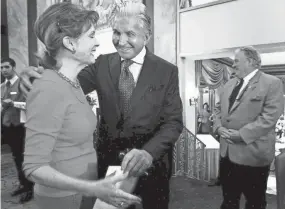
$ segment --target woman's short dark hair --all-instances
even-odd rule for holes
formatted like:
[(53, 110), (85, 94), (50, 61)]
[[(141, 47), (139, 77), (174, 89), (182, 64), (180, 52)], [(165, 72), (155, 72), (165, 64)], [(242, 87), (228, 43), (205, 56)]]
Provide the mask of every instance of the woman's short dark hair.
[(205, 107), (206, 105), (207, 111), (210, 111), (209, 104), (207, 102), (203, 104), (203, 110)]
[(209, 105), (206, 101), (203, 105), (204, 108), (206, 106), (209, 107)]
[(73, 38), (77, 38), (83, 33), (90, 29), (91, 25), (96, 25), (99, 18), (97, 11), (87, 10), (81, 6), (73, 4), (69, 2), (63, 2), (52, 5), (45, 10), (38, 18), (35, 23), (34, 27), (34, 31), (38, 39), (45, 45), (46, 51), (42, 57), (39, 57), (40, 61), (40, 65), (48, 68), (52, 68), (56, 66), (56, 60), (54, 59), (57, 54), (59, 50), (63, 45), (63, 38), (67, 36)]

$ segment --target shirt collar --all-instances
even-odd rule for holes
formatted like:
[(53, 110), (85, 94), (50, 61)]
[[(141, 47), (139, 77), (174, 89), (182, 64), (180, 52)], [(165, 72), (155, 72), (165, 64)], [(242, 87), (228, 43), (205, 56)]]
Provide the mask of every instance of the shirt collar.
[(11, 84), (11, 86), (17, 81), (18, 77), (16, 74), (12, 79), (8, 80), (10, 79), (6, 79), (5, 81), (5, 85), (9, 80)]
[(245, 77), (244, 77), (243, 81), (244, 79), (244, 83), (248, 83), (255, 75), (258, 71), (258, 69), (254, 70), (254, 71), (250, 73)]
[[(139, 54), (131, 60), (138, 64), (142, 64), (141, 65), (143, 64), (146, 53), (146, 49), (144, 46), (143, 48)], [(125, 59), (121, 58), (121, 61)]]

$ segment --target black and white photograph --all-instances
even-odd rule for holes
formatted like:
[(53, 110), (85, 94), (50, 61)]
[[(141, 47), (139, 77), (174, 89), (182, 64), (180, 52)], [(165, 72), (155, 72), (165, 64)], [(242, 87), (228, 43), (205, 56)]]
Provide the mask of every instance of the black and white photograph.
[(285, 26), (285, 0), (1, 0), (1, 209), (285, 209)]

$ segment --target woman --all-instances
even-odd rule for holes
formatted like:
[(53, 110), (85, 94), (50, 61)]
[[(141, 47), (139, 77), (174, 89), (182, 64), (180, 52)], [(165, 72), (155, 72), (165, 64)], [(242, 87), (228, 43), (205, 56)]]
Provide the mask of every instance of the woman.
[(211, 115), (208, 103), (204, 103), (203, 106), (203, 110), (201, 112), (201, 133), (204, 134), (209, 134), (210, 132), (211, 121), (209, 120)]
[(94, 203), (93, 198), (87, 198), (86, 196), (98, 198), (117, 207), (126, 207), (131, 204), (140, 202), (139, 198), (118, 189), (114, 186), (116, 182), (124, 180), (128, 174), (111, 176), (104, 180), (96, 181), (97, 169), (97, 159), (96, 152), (93, 147), (93, 133), (96, 127), (96, 118), (85, 97), (77, 80), (77, 75), (85, 66), (94, 62), (94, 53), (98, 45), (95, 35), (95, 26), (99, 15), (94, 11), (88, 11), (76, 5), (69, 3), (61, 3), (50, 6), (37, 20), (34, 29), (39, 40), (43, 42), (47, 50), (40, 63), (47, 68), (41, 78), (34, 81), (33, 88), (27, 97), (27, 106), (26, 139), (23, 168), (26, 176), (35, 182), (35, 198), (39, 208), (44, 209), (69, 209), (92, 208)]

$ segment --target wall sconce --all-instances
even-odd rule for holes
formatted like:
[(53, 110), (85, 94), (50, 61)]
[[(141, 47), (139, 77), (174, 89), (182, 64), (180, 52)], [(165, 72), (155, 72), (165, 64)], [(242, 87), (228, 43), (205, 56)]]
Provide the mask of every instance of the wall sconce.
[(199, 90), (200, 89), (196, 88), (193, 93), (192, 95), (193, 95), (189, 100), (190, 107), (191, 106), (196, 106), (198, 104), (199, 94), (200, 96), (199, 91)]
[(191, 97), (189, 100), (189, 102), (190, 106), (194, 106), (198, 104), (198, 97), (194, 98), (196, 97)]

